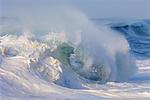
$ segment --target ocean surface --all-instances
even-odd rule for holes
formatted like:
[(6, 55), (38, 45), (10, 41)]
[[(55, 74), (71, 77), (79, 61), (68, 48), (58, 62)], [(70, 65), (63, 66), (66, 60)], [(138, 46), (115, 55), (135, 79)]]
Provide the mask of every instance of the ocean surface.
[(32, 27), (25, 24), (17, 18), (3, 17), (0, 18), (0, 96), (1, 100), (59, 100), (57, 99), (64, 100), (89, 100), (112, 99), (150, 99), (150, 20), (136, 20), (128, 19), (124, 20), (106, 19), (94, 19), (90, 20), (84, 16), (76, 17), (72, 16), (66, 21), (51, 25), (48, 24), (49, 27), (42, 25), (34, 25), (30, 23)]

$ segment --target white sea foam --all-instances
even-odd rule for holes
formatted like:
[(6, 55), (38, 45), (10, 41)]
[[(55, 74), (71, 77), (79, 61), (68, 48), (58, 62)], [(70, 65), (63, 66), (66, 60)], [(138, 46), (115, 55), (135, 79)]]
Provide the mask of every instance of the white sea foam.
[[(21, 28), (15, 30), (20, 33), (19, 36), (15, 32), (13, 36), (7, 29), (10, 28), (4, 25), (7, 28), (2, 29), (0, 35), (1, 35), (0, 40), (0, 70), (1, 80), (0, 85), (3, 97), (7, 97), (9, 96), (18, 98), (18, 96), (26, 96), (28, 99), (30, 95), (35, 96), (39, 96), (47, 98), (53, 96), (48, 93), (51, 93), (59, 97), (61, 92), (67, 92), (68, 98), (70, 94), (69, 90), (60, 86), (71, 88), (78, 88), (83, 89), (90, 88), (87, 84), (98, 82), (99, 83), (104, 83), (110, 81), (119, 81), (117, 82), (125, 81), (127, 82), (130, 77), (136, 73), (137, 69), (134, 64), (134, 60), (129, 52), (129, 48), (128, 43), (124, 37), (118, 33), (111, 30), (111, 29), (102, 26), (100, 29), (89, 20), (86, 15), (71, 7), (63, 7), (65, 6), (57, 7), (51, 7), (49, 8), (45, 7), (38, 11), (34, 9), (30, 9), (30, 6), (28, 6), (26, 11), (17, 11), (16, 8), (13, 14), (8, 17), (18, 16), (17, 17), (21, 23)], [(81, 93), (81, 97), (85, 95), (84, 93), (75, 91), (78, 95)], [(90, 91), (85, 93), (94, 93)], [(94, 95), (99, 95), (99, 92)], [(76, 97), (70, 97), (73, 98), (78, 98)], [(27, 10), (31, 10), (30, 12)]]

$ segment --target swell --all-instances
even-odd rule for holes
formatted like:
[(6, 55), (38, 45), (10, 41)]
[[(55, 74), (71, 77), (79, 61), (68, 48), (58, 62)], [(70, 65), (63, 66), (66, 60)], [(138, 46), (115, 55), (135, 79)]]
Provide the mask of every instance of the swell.
[(150, 39), (150, 27), (149, 20), (134, 20), (136, 21), (131, 21), (130, 23), (130, 21), (126, 23), (127, 22), (120, 22), (119, 24), (119, 22), (116, 24), (112, 24), (109, 26), (113, 27), (111, 28), (118, 31), (124, 34), (128, 41), (129, 41), (130, 47), (131, 48), (130, 51), (136, 56), (140, 58), (140, 57), (145, 58), (149, 58), (150, 56), (150, 52), (149, 54), (150, 48), (150, 41), (149, 43)]

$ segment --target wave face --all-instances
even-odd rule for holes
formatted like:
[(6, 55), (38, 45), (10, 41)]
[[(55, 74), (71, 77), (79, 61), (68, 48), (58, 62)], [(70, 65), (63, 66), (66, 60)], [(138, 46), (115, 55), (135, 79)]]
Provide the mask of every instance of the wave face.
[[(77, 45), (70, 41), (62, 40), (63, 33), (51, 33), (45, 34), (45, 36), (36, 38), (36, 34), (32, 37), (27, 37), (23, 35), (18, 36), (9, 34), (7, 35), (2, 34), (0, 38), (0, 64), (1, 86), (0, 84), (2, 94), (6, 96), (14, 96), (16, 93), (21, 95), (25, 92), (26, 94), (30, 93), (34, 95), (34, 91), (38, 91), (42, 93), (50, 89), (49, 84), (53, 83), (62, 86), (70, 88), (86, 88), (86, 83), (105, 83), (109, 81), (126, 81), (133, 75), (136, 70), (132, 61), (132, 58), (128, 52), (128, 49), (124, 51), (125, 50), (116, 46), (111, 48), (107, 45), (108, 39), (105, 45), (100, 43), (99, 38), (95, 38), (95, 36), (91, 38), (89, 37), (85, 37), (89, 39), (85, 41), (87, 42), (82, 41)], [(113, 38), (110, 43), (116, 43)], [(104, 29), (104, 32), (110, 32), (108, 31)], [(122, 37), (121, 39), (117, 39), (122, 42)], [(91, 37), (94, 34), (90, 34)], [(39, 90), (41, 88), (44, 90)], [(126, 41), (125, 44), (126, 46)]]
[(134, 20), (136, 21), (120, 22), (113, 24), (111, 24), (111, 27), (116, 30), (124, 34), (129, 42), (131, 50), (132, 53), (134, 54), (138, 57), (142, 57), (143, 59), (143, 57), (148, 58), (150, 57), (150, 41), (149, 43), (150, 39), (150, 21), (148, 20)]
[[(76, 10), (62, 7), (54, 11), (50, 10), (52, 14), (44, 16), (46, 14), (39, 15), (35, 12), (26, 18), (27, 17), (23, 17), (30, 14), (26, 13), (16, 14), (14, 15), (18, 17), (13, 18), (12, 16), (6, 17), (1, 18), (2, 21), (0, 31), (0, 74), (1, 78), (0, 82), (1, 92), (3, 97), (10, 97), (19, 98), (18, 95), (22, 97), (38, 96), (45, 97), (52, 97), (61, 93), (70, 90), (63, 90), (63, 87), (85, 89), (89, 86), (86, 84), (103, 84), (107, 82), (127, 82), (131, 76), (136, 73), (137, 69), (134, 62), (134, 58), (132, 56), (129, 51), (129, 45), (127, 41), (124, 36), (120, 34), (105, 26), (101, 26), (100, 30), (95, 24), (94, 24), (82, 13)], [(39, 18), (44, 19), (40, 22)], [(64, 19), (64, 13), (66, 17)]]

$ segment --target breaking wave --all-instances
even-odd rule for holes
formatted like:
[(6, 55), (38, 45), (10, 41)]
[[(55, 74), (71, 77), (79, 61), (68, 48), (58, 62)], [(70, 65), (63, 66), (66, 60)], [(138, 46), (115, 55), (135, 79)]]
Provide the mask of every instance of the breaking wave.
[[(103, 84), (107, 82), (117, 82), (128, 81), (129, 78), (136, 73), (137, 69), (134, 63), (134, 59), (129, 52), (129, 46), (127, 41), (124, 36), (104, 26), (99, 29), (82, 13), (72, 9), (69, 10), (64, 8), (57, 11), (49, 16), (40, 17), (44, 19), (40, 23), (39, 19), (35, 19), (37, 15), (33, 15), (29, 20), (24, 17), (17, 15), (17, 19), (12, 18), (13, 22), (11, 23), (8, 18), (5, 17), (1, 18), (2, 22), (0, 30), (0, 72), (1, 80), (0, 85), (2, 94), (7, 95), (15, 95), (14, 93), (22, 95), (30, 93), (32, 94), (44, 92), (48, 92), (52, 86), (48, 84), (59, 85), (64, 87), (73, 88), (86, 88), (86, 84), (91, 83), (96, 83)], [(66, 17), (64, 19), (64, 13)]]

